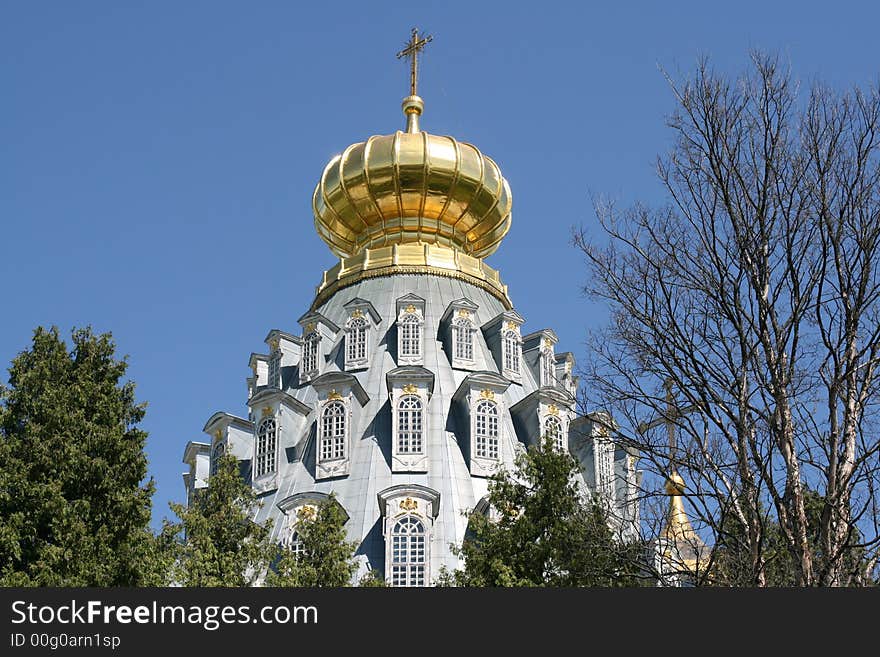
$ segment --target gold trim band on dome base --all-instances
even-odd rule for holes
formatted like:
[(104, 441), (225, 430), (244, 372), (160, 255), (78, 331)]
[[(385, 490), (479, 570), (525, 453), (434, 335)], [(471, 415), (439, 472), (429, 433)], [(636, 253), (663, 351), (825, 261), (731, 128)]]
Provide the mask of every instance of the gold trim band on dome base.
[(324, 303), (337, 291), (369, 278), (399, 274), (426, 274), (443, 276), (465, 281), (490, 293), (502, 303), (507, 311), (514, 307), (507, 294), (507, 286), (502, 283), (498, 271), (485, 264), (481, 259), (470, 256), (455, 249), (433, 244), (407, 243), (363, 250), (355, 256), (344, 258), (334, 267), (324, 272), (322, 283), (316, 288), (316, 295), (311, 307), (313, 311)]

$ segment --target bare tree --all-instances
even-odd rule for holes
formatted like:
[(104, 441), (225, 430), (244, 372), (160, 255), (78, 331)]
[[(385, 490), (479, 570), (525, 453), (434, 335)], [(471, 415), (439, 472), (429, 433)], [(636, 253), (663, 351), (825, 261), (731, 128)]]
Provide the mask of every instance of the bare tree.
[[(668, 479), (672, 470), (682, 471), (694, 511), (710, 530), (717, 551), (735, 545), (740, 559), (735, 583), (754, 585), (779, 583), (768, 576), (783, 559), (791, 566), (790, 583), (797, 585), (854, 585), (872, 578), (878, 547), (878, 437), (876, 421), (880, 328), (880, 88), (839, 93), (815, 84), (802, 99), (797, 85), (775, 57), (753, 53), (750, 72), (731, 82), (701, 62), (694, 76), (680, 84), (669, 80), (678, 105), (668, 122), (676, 138), (670, 153), (658, 161), (658, 173), (671, 202), (661, 209), (637, 205), (620, 212), (611, 204), (595, 203), (600, 231), (579, 230), (573, 240), (586, 256), (592, 278), (584, 290), (610, 306), (613, 320), (593, 338), (586, 371), (588, 403), (611, 410), (627, 439), (640, 450), (650, 470)], [(639, 433), (637, 429), (659, 418), (676, 423), (679, 439), (672, 447), (661, 430)], [(677, 408), (697, 407), (697, 413), (671, 413), (663, 383), (670, 380)]]

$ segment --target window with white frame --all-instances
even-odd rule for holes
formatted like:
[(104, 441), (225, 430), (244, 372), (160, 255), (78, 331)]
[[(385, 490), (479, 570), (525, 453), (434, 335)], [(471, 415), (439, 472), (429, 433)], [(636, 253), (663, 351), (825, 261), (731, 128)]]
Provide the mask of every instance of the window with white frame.
[(401, 398), (398, 404), (397, 413), (397, 450), (399, 454), (421, 454), (424, 448), (423, 425), (423, 407), (421, 399), (415, 395), (406, 395)]
[(346, 458), (346, 407), (342, 401), (333, 401), (324, 407), (321, 417), (319, 454), (322, 461)]
[(489, 400), (480, 400), (477, 404), (474, 412), (475, 416), (474, 425), (475, 429), (475, 451), (477, 457), (493, 459), (498, 459), (500, 452), (499, 425), (499, 415), (497, 403)]
[(219, 461), (225, 453), (226, 446), (224, 442), (219, 442), (219, 441), (214, 444), (210, 459), (210, 476), (214, 476), (217, 471)]
[(316, 372), (318, 367), (318, 346), (320, 341), (320, 337), (316, 331), (307, 336), (304, 342), (301, 363), (302, 363), (301, 370), (302, 374), (308, 374)]
[(414, 587), (425, 586), (428, 580), (427, 573), (427, 534), (424, 523), (415, 516), (407, 515), (397, 521), (392, 529), (391, 536), (392, 545), (390, 570), (391, 576), (391, 585), (397, 587)]
[(473, 361), (473, 329), (471, 321), (464, 317), (458, 317), (453, 324), (453, 349), (454, 359), (469, 361)]
[(281, 356), (280, 352), (275, 351), (270, 356), (268, 364), (268, 386), (278, 388), (280, 387), (280, 366)]
[(509, 329), (504, 332), (503, 337), (503, 361), (504, 369), (512, 373), (518, 374), (520, 370), (520, 358), (519, 337), (515, 331)]
[(287, 548), (298, 558), (304, 556), (305, 551), (303, 543), (299, 534), (295, 529), (291, 529), (287, 542)]
[(403, 358), (419, 358), (421, 355), (421, 323), (419, 317), (414, 313), (405, 313), (399, 323), (399, 356)]
[(563, 429), (561, 420), (557, 417), (553, 415), (549, 415), (545, 418), (544, 427), (544, 438), (550, 440), (553, 448), (558, 451), (565, 451), (565, 445), (563, 437)]
[(367, 354), (367, 333), (368, 327), (366, 319), (362, 317), (352, 319), (349, 323), (346, 341), (346, 361), (350, 363), (366, 360)]
[(255, 443), (254, 462), (254, 478), (275, 472), (276, 467), (277, 437), (277, 423), (274, 417), (266, 417), (259, 424)]

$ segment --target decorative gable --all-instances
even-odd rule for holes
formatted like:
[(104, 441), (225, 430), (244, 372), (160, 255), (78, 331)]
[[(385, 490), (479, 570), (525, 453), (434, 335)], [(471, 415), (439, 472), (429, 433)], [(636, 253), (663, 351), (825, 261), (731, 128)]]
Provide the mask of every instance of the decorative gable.
[(336, 498), (332, 498), (329, 494), (317, 491), (304, 491), (287, 496), (276, 504), (286, 521), (281, 526), (278, 538), (281, 543), (291, 547), (297, 530), (297, 526), (303, 518), (313, 517), (320, 505), (332, 503), (342, 512), (343, 524), (347, 523), (349, 515), (345, 509)]
[(509, 310), (501, 313), (482, 326), (482, 332), (500, 374), (515, 383), (521, 383), (523, 365), (521, 327), (524, 322), (522, 316), (514, 310)]
[(556, 386), (556, 363), (554, 349), (558, 339), (554, 331), (550, 329), (542, 329), (523, 337), (522, 347), (525, 364), (531, 371), (539, 387)]
[(343, 305), (348, 315), (344, 328), (345, 335), (344, 356), (345, 370), (350, 371), (369, 368), (370, 357), (373, 351), (374, 336), (375, 330), (381, 319), (371, 302), (356, 297)]
[(290, 384), (288, 377), (284, 375), (284, 368), (292, 368), (300, 361), (302, 349), (302, 342), (301, 338), (277, 329), (271, 329), (265, 339), (268, 349), (267, 367), (267, 385), (275, 388), (286, 389)]
[(303, 330), (302, 341), (302, 354), (299, 366), (299, 376), (300, 384), (307, 383), (320, 375), (326, 362), (326, 356), (330, 351), (335, 341), (336, 336), (340, 330), (337, 325), (319, 313), (315, 312), (309, 312), (302, 316), (298, 321)]
[(574, 398), (564, 391), (556, 388), (540, 388), (525, 397), (510, 408), (511, 417), (519, 439), (523, 444), (541, 446), (545, 437), (550, 434), (556, 449), (568, 451), (568, 435), (570, 422), (574, 416)]
[(450, 303), (440, 320), (440, 330), (443, 337), (444, 348), (453, 368), (471, 370), (476, 369), (478, 347), (476, 337), (477, 330), (476, 315), (479, 307), (470, 300), (463, 298)]
[(351, 431), (356, 419), (356, 412), (369, 401), (369, 397), (359, 382), (353, 375), (341, 372), (328, 372), (312, 380), (312, 386), (318, 394), (315, 463), (315, 480), (345, 476), (350, 473), (351, 440)]
[(287, 449), (293, 447), (304, 430), (311, 408), (291, 395), (276, 388), (266, 388), (249, 399), (250, 416), (255, 419), (251, 426), (252, 448), (250, 457), (252, 464), (252, 485), (258, 495), (274, 489), (278, 486), (279, 473), (287, 462)]
[(511, 383), (494, 372), (480, 371), (466, 377), (453, 395), (453, 401), (457, 404), (458, 416), (462, 421), (459, 426), (467, 427), (466, 431), (460, 432), (459, 441), (466, 459), (469, 463), (471, 475), (488, 477), (496, 472), (502, 461), (502, 454), (505, 448), (507, 422), (503, 395)]
[(555, 356), (555, 377), (556, 381), (561, 388), (574, 397), (577, 393), (577, 389), (578, 377), (574, 376), (575, 359), (571, 352), (563, 352)]

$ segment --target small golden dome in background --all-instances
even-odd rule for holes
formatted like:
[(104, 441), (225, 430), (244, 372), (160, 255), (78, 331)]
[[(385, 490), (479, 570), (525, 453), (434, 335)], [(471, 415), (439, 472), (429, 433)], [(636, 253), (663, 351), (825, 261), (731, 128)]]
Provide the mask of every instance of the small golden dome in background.
[(684, 479), (676, 472), (672, 471), (665, 483), (665, 491), (671, 497), (668, 510), (659, 537), (665, 541), (663, 556), (673, 569), (693, 574), (703, 570), (708, 562), (709, 550), (703, 541), (695, 531), (685, 511), (682, 497), (686, 488)]
[(398, 131), (391, 135), (370, 137), (367, 141), (354, 144), (329, 162), (313, 195), (313, 207), (317, 232), (335, 254), (343, 258), (353, 256), (363, 250), (396, 244), (418, 243), (445, 246), (480, 259), (493, 253), (510, 228), (512, 199), (509, 186), (496, 163), (472, 145), (447, 136), (435, 136), (419, 130), (418, 119), (424, 106), (418, 95), (404, 98), (403, 109), (408, 118), (408, 132)]
[(684, 494), (685, 488), (685, 483), (683, 478), (676, 472), (672, 472), (666, 482), (664, 487), (667, 494), (671, 496), (680, 496)]

